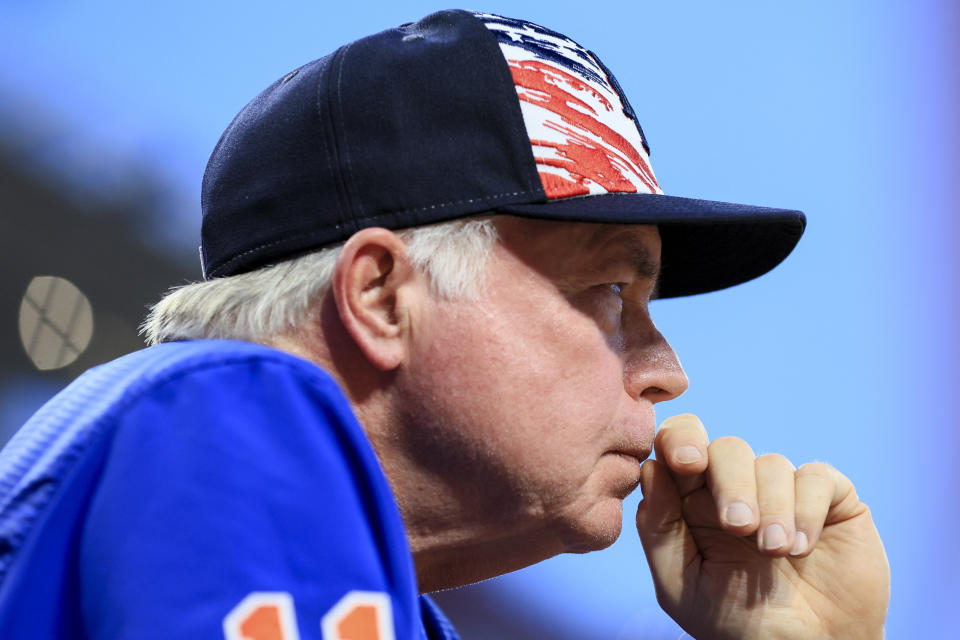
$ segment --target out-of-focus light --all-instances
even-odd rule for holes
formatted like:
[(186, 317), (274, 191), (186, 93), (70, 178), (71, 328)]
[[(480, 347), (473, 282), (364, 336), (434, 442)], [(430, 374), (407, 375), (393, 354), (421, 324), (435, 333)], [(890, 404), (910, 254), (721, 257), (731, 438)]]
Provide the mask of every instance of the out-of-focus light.
[(88, 346), (93, 332), (93, 319), (92, 308), (88, 299), (74, 284), (63, 278), (52, 276), (36, 276), (30, 282), (21, 302), (19, 316), (19, 331), (21, 340), (27, 354), (38, 369), (47, 370), (61, 368), (74, 362)]

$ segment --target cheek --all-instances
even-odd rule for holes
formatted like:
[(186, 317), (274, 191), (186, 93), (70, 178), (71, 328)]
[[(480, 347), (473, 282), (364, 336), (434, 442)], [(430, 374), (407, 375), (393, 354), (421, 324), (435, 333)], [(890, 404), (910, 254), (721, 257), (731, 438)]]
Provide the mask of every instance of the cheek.
[(544, 376), (559, 392), (587, 400), (593, 399), (600, 401), (620, 397), (623, 393), (623, 367), (619, 346), (620, 341), (619, 310), (611, 303), (596, 309), (589, 315), (568, 306), (565, 313), (557, 313), (543, 338), (543, 352), (553, 376)]
[(485, 354), (490, 357), (491, 373), (498, 378), (497, 394), (509, 404), (517, 419), (529, 430), (551, 440), (561, 438), (573, 444), (600, 436), (616, 416), (624, 395), (622, 362), (603, 332), (599, 331), (595, 321), (571, 309), (564, 301), (534, 320), (520, 319), (503, 326), (485, 341)]
[(622, 361), (595, 319), (571, 307), (562, 295), (527, 296), (513, 304), (462, 304), (450, 306), (441, 326), (432, 327), (425, 360), (430, 372), (420, 378), (431, 380), (429, 390), (436, 404), (447, 405), (446, 416), (469, 430), (476, 437), (519, 456), (534, 457), (544, 464), (556, 464), (553, 443), (587, 446), (602, 438), (615, 421), (624, 398)]
[(431, 328), (430, 339), (416, 368), (406, 373), (407, 404), (415, 397), (419, 408), (414, 431), (418, 449), (431, 452), (425, 462), (479, 501), (476, 487), (483, 487), (482, 496), (494, 497), (503, 513), (538, 511), (553, 513), (577, 501), (584, 492), (603, 494), (611, 478), (622, 483), (622, 465), (612, 470), (602, 466), (610, 461), (604, 454), (617, 442), (616, 431), (622, 422), (624, 398), (622, 363), (594, 322), (570, 308), (530, 305), (526, 311), (476, 308), (473, 313), (452, 313), (448, 323)]

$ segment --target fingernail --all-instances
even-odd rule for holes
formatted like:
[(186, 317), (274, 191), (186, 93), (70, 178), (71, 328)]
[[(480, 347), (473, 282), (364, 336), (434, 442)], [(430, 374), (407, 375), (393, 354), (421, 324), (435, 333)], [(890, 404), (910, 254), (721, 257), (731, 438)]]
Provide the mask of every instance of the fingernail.
[(809, 543), (806, 534), (799, 530), (795, 532), (795, 541), (792, 549), (790, 553), (795, 556), (804, 553), (807, 549)]
[(753, 522), (753, 513), (751, 508), (746, 504), (742, 502), (734, 502), (727, 507), (724, 513), (724, 519), (727, 524), (733, 526), (744, 526)]
[(679, 463), (684, 464), (689, 464), (701, 460), (702, 456), (701, 452), (697, 447), (690, 445), (684, 445), (677, 449), (674, 454), (674, 460)]
[(770, 550), (779, 549), (786, 543), (787, 539), (786, 531), (781, 524), (774, 523), (767, 526), (764, 530), (762, 534), (761, 544), (763, 549)]

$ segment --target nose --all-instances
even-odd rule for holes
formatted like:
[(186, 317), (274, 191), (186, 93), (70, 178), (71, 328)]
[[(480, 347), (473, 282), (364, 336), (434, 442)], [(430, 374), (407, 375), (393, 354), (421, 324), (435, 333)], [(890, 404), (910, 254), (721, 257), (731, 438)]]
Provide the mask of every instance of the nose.
[(648, 399), (653, 404), (678, 397), (689, 387), (689, 381), (675, 352), (660, 332), (653, 327), (644, 342), (628, 350), (624, 364), (624, 384), (627, 392), (631, 397)]

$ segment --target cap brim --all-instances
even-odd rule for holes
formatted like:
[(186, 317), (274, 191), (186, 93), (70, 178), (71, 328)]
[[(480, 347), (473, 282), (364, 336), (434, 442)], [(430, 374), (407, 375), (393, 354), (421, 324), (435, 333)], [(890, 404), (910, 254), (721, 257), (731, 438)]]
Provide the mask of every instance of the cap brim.
[(497, 207), (497, 211), (514, 215), (546, 219), (629, 224), (655, 224), (659, 226), (663, 249), (658, 298), (670, 298), (715, 291), (748, 281), (769, 271), (788, 256), (802, 235), (806, 222), (804, 214), (799, 211), (652, 194), (617, 193), (564, 199), (537, 204), (508, 205)]

